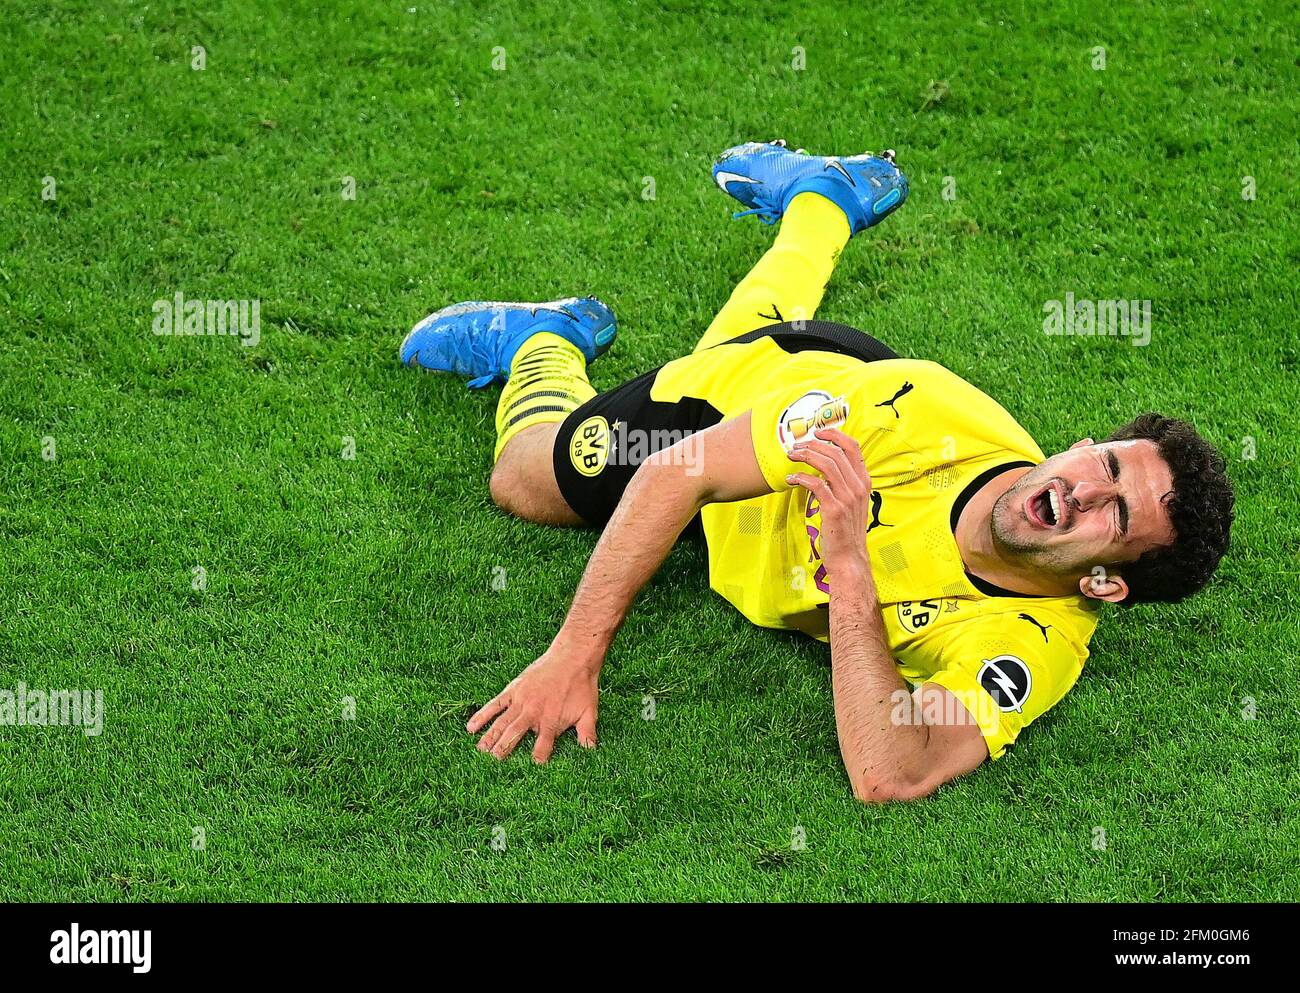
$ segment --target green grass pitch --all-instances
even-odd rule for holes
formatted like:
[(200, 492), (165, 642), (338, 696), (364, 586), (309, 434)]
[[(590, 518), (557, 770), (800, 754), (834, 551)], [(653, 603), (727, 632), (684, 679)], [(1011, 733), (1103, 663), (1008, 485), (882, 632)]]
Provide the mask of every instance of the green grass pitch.
[[(1153, 3), (960, 4), (470, 3), (132, 3), (5, 3), (0, 184), (0, 687), (102, 689), (104, 732), (0, 725), (0, 898), (12, 900), (1223, 900), (1300, 898), (1297, 748), (1297, 315), (1300, 45), (1289, 4)], [(396, 345), (414, 320), (451, 301), (600, 294), (620, 315), (621, 339), (591, 377), (604, 389), (684, 352), (772, 236), (711, 186), (709, 163), (728, 144), (779, 136), (822, 153), (894, 147), (913, 187), (907, 207), (848, 247), (820, 312), (954, 369), (1003, 403), (1050, 453), (1151, 408), (1188, 417), (1225, 452), (1239, 493), (1234, 546), (1210, 592), (1183, 605), (1108, 615), (1078, 686), (1002, 760), (916, 804), (870, 808), (853, 803), (837, 750), (825, 647), (753, 628), (707, 589), (702, 549), (679, 546), (628, 620), (603, 675), (599, 750), (586, 754), (568, 735), (547, 767), (477, 754), (463, 721), (547, 646), (595, 540), (590, 533), (530, 527), (497, 513), (487, 497), (495, 393), (398, 367)], [(1151, 342), (1044, 335), (1043, 304), (1066, 295), (1152, 300)], [(154, 335), (152, 303), (175, 295), (261, 301), (261, 341)]]

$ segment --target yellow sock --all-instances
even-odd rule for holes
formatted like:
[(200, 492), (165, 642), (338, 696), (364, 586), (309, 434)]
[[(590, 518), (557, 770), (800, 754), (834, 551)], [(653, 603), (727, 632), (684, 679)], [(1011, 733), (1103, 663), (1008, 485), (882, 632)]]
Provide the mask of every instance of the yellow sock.
[(849, 223), (844, 211), (830, 200), (816, 193), (801, 193), (792, 200), (782, 219), (774, 246), (785, 244), (798, 249), (804, 254), (832, 267), (836, 258), (851, 236)]
[(802, 193), (795, 197), (784, 214), (775, 242), (739, 284), (697, 345), (696, 350), (709, 347), (764, 326), (788, 321), (812, 319), (841, 252), (851, 233), (847, 217), (833, 202), (816, 193)]
[(494, 452), (494, 461), (499, 457), (506, 444), (521, 431), (536, 424), (558, 422), (597, 393), (587, 380), (585, 358), (576, 346), (556, 334), (541, 332), (528, 338), (520, 347), (512, 361), (510, 375), (501, 395), (496, 414), (497, 441)]

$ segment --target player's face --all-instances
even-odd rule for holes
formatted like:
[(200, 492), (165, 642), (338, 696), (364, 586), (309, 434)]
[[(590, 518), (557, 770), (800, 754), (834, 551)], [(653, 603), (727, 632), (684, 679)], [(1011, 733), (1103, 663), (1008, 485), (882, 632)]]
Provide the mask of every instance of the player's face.
[(1122, 563), (1134, 561), (1148, 550), (1170, 544), (1175, 537), (1165, 503), (1172, 491), (1172, 474), (1153, 441), (1133, 440), (1095, 444), (1087, 439), (1041, 463), (1018, 480), (995, 504), (992, 523), (994, 541), (1004, 550), (1039, 568), (1064, 576), (1086, 576), (1097, 566), (1116, 566), (1122, 575)]

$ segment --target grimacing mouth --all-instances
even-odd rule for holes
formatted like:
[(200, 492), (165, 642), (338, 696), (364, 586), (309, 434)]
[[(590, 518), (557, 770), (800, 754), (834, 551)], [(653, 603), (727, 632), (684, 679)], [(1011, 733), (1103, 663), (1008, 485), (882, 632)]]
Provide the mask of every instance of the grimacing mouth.
[(1033, 528), (1056, 533), (1062, 533), (1069, 530), (1073, 522), (1073, 511), (1069, 504), (1064, 484), (1059, 478), (1054, 478), (1028, 494), (1023, 503), (1024, 515)]

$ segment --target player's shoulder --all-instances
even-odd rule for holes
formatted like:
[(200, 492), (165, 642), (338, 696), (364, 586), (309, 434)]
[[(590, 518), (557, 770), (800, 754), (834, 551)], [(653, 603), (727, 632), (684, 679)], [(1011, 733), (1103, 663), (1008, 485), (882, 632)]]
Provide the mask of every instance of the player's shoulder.
[(949, 385), (959, 388), (977, 389), (958, 374), (942, 364), (932, 360), (907, 358), (880, 359), (867, 364), (868, 368), (878, 375), (883, 376), (902, 374), (915, 381), (940, 385)]
[(941, 667), (953, 664), (982, 665), (1002, 658), (1008, 665), (1034, 671), (1039, 679), (1061, 687), (1071, 684), (1080, 672), (1089, 654), (1088, 646), (1098, 621), (1097, 603), (1082, 597), (1019, 597), (1009, 596), (962, 600), (950, 616), (941, 613), (917, 647)]
[(1054, 597), (1027, 597), (999, 596), (979, 600), (970, 622), (980, 625), (989, 636), (1018, 644), (1036, 654), (1074, 659), (1081, 665), (1088, 655), (1088, 645), (1098, 622), (1100, 607), (1099, 602), (1080, 596)]
[(892, 359), (867, 364), (867, 372), (855, 391), (857, 399), (871, 407), (885, 407), (893, 414), (897, 429), (945, 438), (948, 448), (957, 452), (960, 458), (971, 461), (1000, 452), (1018, 453), (1034, 461), (1041, 461), (1044, 456), (1032, 437), (1004, 407), (980, 389), (940, 363), (928, 360)]
[(1018, 728), (1057, 703), (1079, 679), (1088, 655), (1088, 643), (1097, 622), (1096, 606), (1078, 597), (1044, 598), (995, 597), (974, 602), (960, 620), (954, 620), (926, 650), (937, 655), (932, 664), (938, 672), (934, 680), (950, 689), (978, 687), (991, 696), (1004, 715), (1015, 714), (1009, 742)]
[(931, 656), (949, 655), (955, 647), (965, 657), (997, 655), (1006, 652), (1033, 657), (1047, 664), (1068, 669), (1081, 667), (1088, 654), (1088, 646), (1099, 619), (1099, 603), (1081, 596), (1055, 597), (1027, 597), (1009, 596), (961, 597), (898, 603), (896, 607), (898, 626), (914, 647)]

